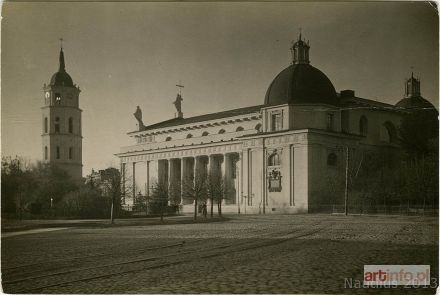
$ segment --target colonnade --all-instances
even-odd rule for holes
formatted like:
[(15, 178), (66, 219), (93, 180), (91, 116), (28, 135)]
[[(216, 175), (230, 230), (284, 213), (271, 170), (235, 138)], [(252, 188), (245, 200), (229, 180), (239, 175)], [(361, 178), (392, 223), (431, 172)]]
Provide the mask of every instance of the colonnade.
[[(208, 179), (215, 181), (217, 185), (220, 185), (223, 192), (223, 204), (229, 205), (238, 203), (241, 183), (238, 176), (240, 172), (240, 153), (229, 153), (202, 155), (196, 156), (124, 163), (121, 164), (122, 189), (125, 194), (123, 198), (123, 202), (128, 205), (134, 205), (139, 202), (138, 197), (142, 186), (145, 185), (145, 195), (151, 198), (154, 188), (159, 186), (168, 190), (170, 204), (181, 205), (186, 205), (193, 204), (193, 190), (199, 186), (206, 185)], [(137, 179), (136, 175), (139, 171), (137, 166), (142, 163), (146, 169), (146, 176), (144, 170), (145, 179), (142, 179), (143, 183), (138, 187)], [(132, 175), (127, 176), (127, 172)]]

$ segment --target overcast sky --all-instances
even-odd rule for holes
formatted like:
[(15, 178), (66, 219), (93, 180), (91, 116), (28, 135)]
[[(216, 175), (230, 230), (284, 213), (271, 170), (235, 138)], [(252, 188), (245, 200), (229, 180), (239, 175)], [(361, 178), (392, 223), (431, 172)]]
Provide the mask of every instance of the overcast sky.
[(177, 92), (176, 85), (180, 80), (185, 86), (183, 93), (183, 111), (185, 117), (263, 103), (266, 90), (273, 78), (291, 62), (289, 48), (292, 40), (297, 38), (300, 26), (305, 38), (310, 40), (310, 63), (325, 73), (333, 83), (336, 90), (353, 89), (358, 96), (394, 104), (403, 97), (405, 79), (414, 67), (415, 74), (421, 78), (421, 93), (438, 108), (438, 21), (436, 9), (424, 2), (306, 3), (135, 3), (74, 3), (63, 3), (3, 3), (1, 53), (1, 135), (3, 155), (20, 155), (36, 161), (42, 158), (41, 142), (43, 93), (42, 87), (58, 69), (59, 38), (63, 36), (67, 72), (81, 88), (80, 106), (83, 110), (83, 175), (89, 175), (91, 168), (102, 169), (118, 163), (115, 155), (120, 147), (131, 143), (126, 133), (135, 129), (136, 120), (132, 115), (138, 105), (142, 108), (145, 125), (175, 117), (173, 102)]

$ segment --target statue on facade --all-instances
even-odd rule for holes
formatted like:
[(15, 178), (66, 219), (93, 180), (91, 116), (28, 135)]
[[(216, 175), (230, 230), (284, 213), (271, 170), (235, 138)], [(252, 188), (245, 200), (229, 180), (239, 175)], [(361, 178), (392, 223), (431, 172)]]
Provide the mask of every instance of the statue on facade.
[(138, 121), (138, 125), (139, 131), (142, 131), (145, 126), (144, 125), (142, 119), (142, 112), (139, 106), (137, 106), (137, 108), (134, 114), (133, 114), (137, 121)]
[(177, 112), (177, 118), (183, 118), (182, 107), (182, 103), (183, 99), (180, 93), (178, 94), (177, 95), (176, 100), (172, 103), (175, 105)]

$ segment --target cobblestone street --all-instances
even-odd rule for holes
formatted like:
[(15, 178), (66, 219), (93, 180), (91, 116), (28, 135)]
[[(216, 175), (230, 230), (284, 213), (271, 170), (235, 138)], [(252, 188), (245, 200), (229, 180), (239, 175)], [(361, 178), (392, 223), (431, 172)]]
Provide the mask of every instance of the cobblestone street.
[(65, 227), (61, 224), (59, 230), (37, 231), (27, 234), (2, 236), (2, 282), (4, 292), (9, 293), (335, 293), (358, 294), (435, 294), (435, 289), (430, 288), (420, 289), (352, 289), (344, 287), (345, 279), (362, 280), (364, 264), (431, 264), (431, 277), (438, 277), (438, 222), (436, 217), (404, 217), (305, 215), (269, 215), (263, 216), (229, 216), (222, 222), (183, 224), (178, 223), (158, 225), (142, 224), (142, 218), (135, 222), (121, 221), (116, 226), (102, 227), (93, 226)]

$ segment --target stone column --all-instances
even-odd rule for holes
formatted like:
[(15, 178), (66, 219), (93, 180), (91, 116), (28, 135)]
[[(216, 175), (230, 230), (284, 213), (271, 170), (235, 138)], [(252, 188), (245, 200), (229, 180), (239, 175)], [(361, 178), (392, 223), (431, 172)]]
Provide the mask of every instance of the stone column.
[(237, 153), (237, 160), (235, 169), (236, 169), (235, 179), (236, 185), (236, 203), (238, 207), (238, 213), (240, 213), (240, 208), (242, 192), (242, 153)]
[(168, 184), (168, 160), (164, 159), (165, 160), (158, 160), (158, 184), (159, 184), (166, 187)]
[(228, 181), (230, 178), (230, 162), (229, 164), (230, 159), (228, 155), (226, 154), (222, 154), (221, 171), (222, 178), (223, 184), (223, 192), (222, 205), (224, 205), (226, 204), (226, 200), (225, 199), (229, 196), (228, 191), (230, 187)]
[(133, 207), (136, 203), (136, 162), (133, 162), (132, 165), (132, 189), (133, 203)]
[(197, 175), (198, 167), (199, 163), (198, 163), (199, 161), (197, 156), (194, 156), (193, 174), (193, 180), (195, 185)]
[[(210, 172), (211, 168), (211, 155), (209, 155), (205, 158), (207, 158), (206, 167), (205, 165), (206, 169), (205, 171), (206, 177), (209, 177), (211, 170)], [(212, 163), (214, 162), (213, 160)]]
[[(240, 190), (239, 185), (239, 171), (238, 173), (239, 167), (238, 169), (239, 154), (237, 153), (231, 153), (226, 156), (228, 156), (226, 160), (226, 180), (227, 186), (229, 190), (228, 197), (232, 204), (238, 204), (239, 202), (239, 194)], [(234, 175), (235, 173), (235, 177), (234, 179)]]
[[(167, 182), (166, 186), (168, 189), (168, 196), (170, 195), (171, 189), (171, 159), (167, 159), (167, 165), (168, 169), (167, 172), (168, 184)], [(170, 202), (169, 197), (168, 201), (168, 205)]]
[(146, 195), (147, 199), (150, 195), (150, 161), (147, 161), (146, 164), (146, 190), (145, 194), (146, 192)]
[(248, 201), (248, 197), (250, 193), (249, 189), (250, 175), (250, 168), (249, 149), (245, 149), (243, 152), (242, 163), (241, 177), (242, 181), (242, 198), (241, 200), (244, 206), (244, 208), (246, 208)]
[[(211, 181), (210, 177), (211, 177), (214, 175), (215, 171), (214, 172), (215, 166), (215, 156), (211, 154), (212, 155), (208, 155), (208, 158), (206, 175), (208, 179), (208, 181)], [(207, 200), (207, 207), (210, 208), (211, 202), (212, 201), (209, 197)]]
[[(181, 196), (182, 204), (185, 204), (185, 197), (187, 197), (188, 190), (191, 189), (188, 187), (189, 183), (188, 182), (191, 178), (192, 176), (193, 180), (191, 181), (194, 181), (195, 161), (195, 159), (186, 157), (187, 158), (182, 158), (181, 169)], [(193, 164), (192, 168), (191, 164)]]
[[(198, 174), (197, 172), (199, 168), (199, 164), (200, 158), (199, 160), (197, 156), (194, 156), (193, 174), (193, 176), (194, 188), (196, 185), (196, 181), (198, 180), (196, 180), (198, 176), (197, 174)], [(193, 205), (195, 204), (195, 200), (193, 200)]]
[(181, 188), (178, 184), (181, 178), (181, 159), (170, 159), (169, 162), (169, 183), (170, 195), (171, 195), (173, 199), (172, 200), (174, 205), (180, 204), (181, 194)]
[(182, 158), (180, 159), (181, 163), (180, 170), (181, 168), (180, 177), (180, 205), (183, 205), (183, 201), (184, 187), (184, 181), (186, 176), (185, 173), (186, 166), (185, 163), (185, 158)]
[(167, 159), (167, 176), (168, 184), (167, 182), (168, 193), (170, 192), (171, 186), (171, 176), (172, 178), (171, 169), (171, 165), (172, 165), (171, 161), (172, 161), (171, 159)]
[(121, 177), (122, 197), (122, 203), (125, 204), (126, 190), (125, 185), (126, 179), (126, 175), (125, 171), (126, 167), (126, 163), (121, 163), (121, 169), (120, 173)]

